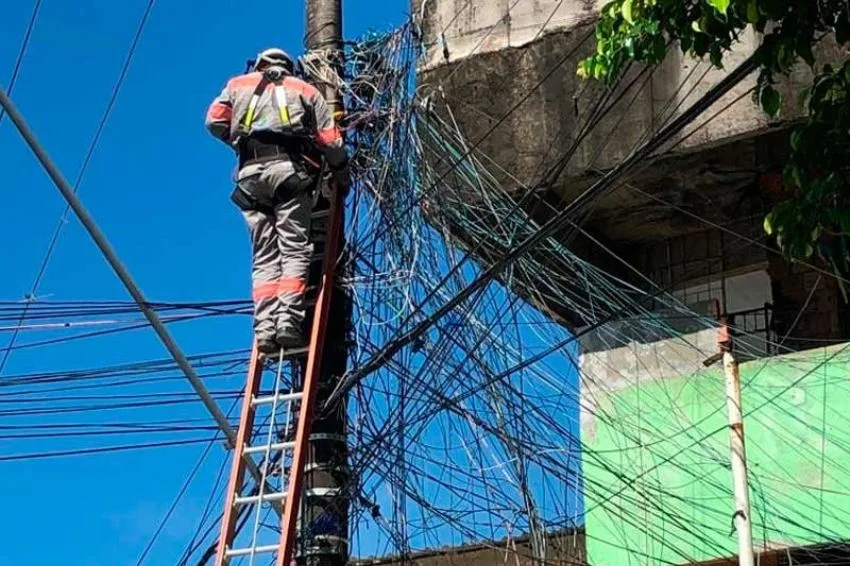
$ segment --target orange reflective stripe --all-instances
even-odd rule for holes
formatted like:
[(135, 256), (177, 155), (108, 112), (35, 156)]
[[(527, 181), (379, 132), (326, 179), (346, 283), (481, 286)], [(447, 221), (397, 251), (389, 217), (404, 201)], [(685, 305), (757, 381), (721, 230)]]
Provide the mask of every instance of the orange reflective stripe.
[(237, 89), (256, 88), (262, 78), (262, 74), (258, 72), (254, 72), (234, 77), (229, 80), (228, 84), (228, 88)]
[(253, 300), (256, 301), (274, 297), (281, 293), (287, 292), (290, 293), (304, 293), (306, 290), (306, 285), (304, 280), (298, 278), (288, 277), (282, 277), (277, 281), (260, 283), (253, 288)]
[(297, 293), (304, 293), (306, 289), (306, 285), (304, 281), (298, 278), (282, 277), (278, 282), (277, 292), (280, 293), (286, 292)]
[(232, 117), (232, 109), (229, 105), (218, 102), (214, 102), (209, 109), (208, 116), (212, 121), (229, 121)]
[(315, 87), (304, 81), (291, 76), (284, 77), (283, 85), (284, 87), (292, 90), (310, 99), (318, 95), (319, 91)]
[(254, 301), (271, 298), (275, 297), (278, 293), (278, 282), (266, 282), (255, 286), (252, 295)]
[(329, 145), (342, 139), (339, 129), (335, 126), (323, 129), (317, 132), (317, 138), (318, 142), (322, 145)]

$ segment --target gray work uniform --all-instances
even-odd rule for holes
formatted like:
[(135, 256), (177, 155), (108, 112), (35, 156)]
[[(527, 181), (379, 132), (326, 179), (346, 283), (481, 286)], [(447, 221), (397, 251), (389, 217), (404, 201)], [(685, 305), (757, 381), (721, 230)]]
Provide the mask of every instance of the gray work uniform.
[[(310, 135), (331, 169), (344, 168), (347, 159), (341, 134), (324, 99), (315, 87), (292, 76), (276, 76), (254, 72), (232, 78), (207, 110), (206, 125), (213, 135), (237, 149), (240, 154), (240, 167), (237, 178), (238, 189), (245, 194), (262, 197), (263, 206), (240, 206), (250, 231), (252, 247), (252, 274), (255, 336), (259, 340), (273, 341), (276, 334), (289, 330), (299, 331), (305, 315), (304, 296), (313, 247), (309, 240), (312, 196), (305, 186), (293, 187), (297, 171), (304, 172), (299, 157), (284, 143), (279, 149), (270, 139), (284, 139), (295, 131)], [(263, 139), (261, 149), (274, 148), (274, 155), (260, 159), (250, 159), (251, 155), (244, 156), (245, 140)]]

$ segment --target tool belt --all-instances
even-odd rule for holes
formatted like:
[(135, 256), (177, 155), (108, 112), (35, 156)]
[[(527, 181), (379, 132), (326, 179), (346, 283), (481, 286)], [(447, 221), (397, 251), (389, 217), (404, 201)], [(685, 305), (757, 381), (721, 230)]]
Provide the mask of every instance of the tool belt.
[[(247, 166), (279, 160), (287, 160), (292, 164), (294, 172), (279, 187), (270, 187), (270, 192), (261, 194), (257, 191), (246, 190), (242, 183), (238, 183), (230, 198), (241, 210), (255, 210), (270, 212), (278, 202), (282, 202), (304, 192), (312, 192), (318, 184), (321, 170), (321, 158), (311, 139), (301, 136), (287, 136), (271, 133), (255, 133), (249, 137), (240, 139), (237, 144), (238, 166), (240, 170)], [(311, 159), (311, 154), (318, 162)]]
[(297, 136), (286, 136), (270, 133), (254, 133), (250, 137), (240, 138), (237, 144), (236, 150), (238, 155), (239, 169), (249, 165), (282, 159), (287, 159), (293, 162), (302, 161), (305, 154), (311, 150), (312, 142), (307, 137)]

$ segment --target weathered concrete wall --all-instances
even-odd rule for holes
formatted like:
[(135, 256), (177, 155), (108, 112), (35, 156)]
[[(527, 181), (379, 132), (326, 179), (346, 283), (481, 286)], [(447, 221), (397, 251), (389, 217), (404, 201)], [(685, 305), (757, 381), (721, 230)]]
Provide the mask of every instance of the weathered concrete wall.
[[(576, 0), (559, 3), (555, 0), (433, 0), (416, 0), (416, 8), (425, 14), (423, 30), (430, 49), (421, 69), (424, 82), (440, 86), (469, 139), (478, 140), (525, 95), (529, 98), (491, 135), (479, 147), (518, 180), (504, 179), (508, 185), (531, 184), (539, 180), (542, 166), (549, 165), (574, 140), (603, 89), (596, 83), (582, 81), (574, 74), (579, 61), (594, 49), (592, 30), (598, 3)], [(594, 128), (566, 169), (573, 181), (560, 188), (564, 196), (570, 199), (583, 185), (574, 181), (590, 171), (609, 168), (627, 156), (644, 135), (672, 116), (682, 112), (726, 73), (673, 51), (646, 82), (642, 78)], [(781, 124), (767, 119), (747, 93), (755, 84), (752, 76), (706, 111), (700, 119), (677, 139), (677, 151), (691, 151), (764, 132)], [(802, 65), (779, 87), (786, 95), (781, 117), (785, 122), (799, 117), (796, 93), (810, 82), (811, 72)], [(727, 55), (725, 65), (730, 70), (753, 52), (760, 40), (753, 31), (746, 31), (736, 49)], [(835, 58), (834, 46), (825, 40), (819, 54), (823, 60)]]
[(427, 69), (449, 62), (454, 62), (474, 54), (492, 52), (511, 47), (520, 47), (553, 30), (570, 28), (593, 21), (605, 1), (599, 0), (413, 0), (412, 5), (415, 14), (423, 16), (423, 29), (427, 38), (428, 51), (422, 66)]
[(778, 257), (773, 257), (770, 263), (775, 309), (774, 322), (777, 334), (782, 337), (784, 345), (795, 350), (808, 349), (844, 341), (849, 332), (850, 306), (842, 297), (837, 280), (831, 276), (832, 270), (830, 266), (814, 258), (810, 259), (821, 271), (817, 271), (798, 264), (789, 264)]
[(627, 345), (580, 355), (581, 389), (580, 416), (582, 441), (591, 444), (595, 443), (600, 416), (609, 415), (616, 409), (613, 405), (617, 392), (670, 378), (679, 378), (696, 373), (702, 367), (702, 362), (717, 352), (716, 329), (703, 329), (674, 338), (647, 343), (635, 341)]

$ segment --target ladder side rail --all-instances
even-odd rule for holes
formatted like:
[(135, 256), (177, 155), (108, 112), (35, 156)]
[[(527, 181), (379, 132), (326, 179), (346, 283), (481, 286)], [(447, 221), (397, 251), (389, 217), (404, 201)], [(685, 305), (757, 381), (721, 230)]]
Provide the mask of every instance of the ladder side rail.
[(304, 469), (309, 450), (309, 439), (316, 402), (324, 343), (329, 316), (331, 300), (335, 283), (335, 275), (344, 207), (341, 191), (335, 190), (331, 200), (330, 221), (325, 240), (325, 256), (323, 264), (322, 278), (311, 330), (308, 355), (302, 390), (302, 397), (283, 515), (281, 519), (281, 530), (280, 547), (277, 559), (277, 566), (290, 566), (296, 539), (296, 526), (301, 499), (304, 475)]
[[(255, 508), (253, 529), (251, 546), (252, 552), (249, 556), (249, 564), (253, 566), (259, 536), (261, 517), (263, 507), (262, 503), (266, 490), (267, 473), (269, 468), (269, 463), (271, 459), (271, 453), (274, 442), (275, 426), (275, 422), (280, 394), (280, 388), (283, 364), (284, 364), (283, 353), (281, 351), (281, 356), (278, 361), (273, 390), (273, 399), (271, 411), (269, 419), (262, 469), (262, 479), (259, 485), (258, 494), (258, 503)], [(249, 403), (255, 407), (254, 398), (252, 397)]]
[(222, 566), (227, 564), (226, 550), (233, 540), (238, 515), (235, 503), (235, 499), (241, 492), (243, 485), (245, 469), (243, 462), (245, 448), (250, 440), (254, 424), (255, 409), (251, 400), (258, 394), (263, 368), (255, 342), (252, 350), (239, 424), (236, 437), (236, 445), (232, 447), (233, 452), (230, 478), (225, 496), (225, 507), (221, 525), (221, 529), (217, 551), (216, 566)]

